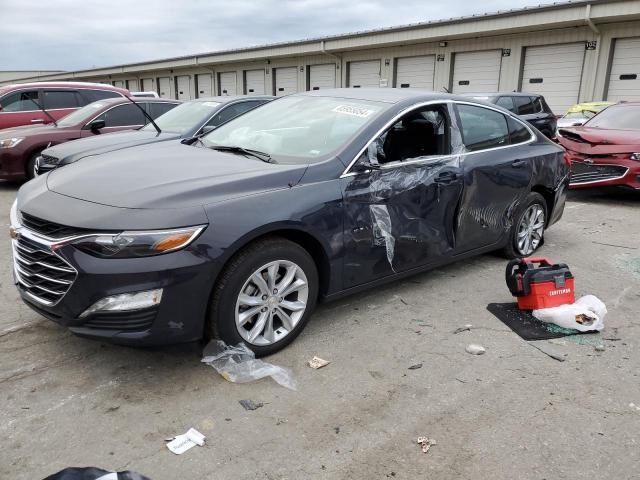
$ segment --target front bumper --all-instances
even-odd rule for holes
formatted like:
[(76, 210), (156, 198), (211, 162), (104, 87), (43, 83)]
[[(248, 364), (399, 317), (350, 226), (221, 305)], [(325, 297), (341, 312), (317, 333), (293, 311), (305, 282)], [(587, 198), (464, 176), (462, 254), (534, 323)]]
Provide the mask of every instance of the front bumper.
[[(12, 240), (14, 248), (14, 273), (18, 290), (24, 302), (34, 310), (49, 319), (69, 328), (72, 332), (82, 336), (105, 340), (115, 343), (139, 346), (159, 345), (193, 341), (202, 337), (210, 292), (216, 275), (215, 268), (209, 258), (198, 253), (194, 244), (184, 250), (158, 256), (130, 259), (101, 259), (82, 252), (71, 245), (59, 246), (55, 243), (21, 227), (19, 231), (19, 238)], [(118, 294), (158, 289), (164, 289), (160, 305), (152, 308), (114, 313), (97, 312), (81, 319), (80, 314), (101, 298)], [(77, 272), (71, 283), (60, 290), (42, 280), (39, 287), (33, 284), (40, 282), (38, 274), (50, 279), (50, 270), (42, 270), (38, 262), (59, 267), (66, 264)], [(21, 244), (34, 253), (23, 257), (15, 253)], [(34, 265), (25, 272), (25, 258)], [(53, 256), (65, 263), (52, 262)], [(47, 294), (47, 290), (55, 291), (57, 295)]]
[(20, 180), (25, 178), (26, 165), (22, 149), (20, 148), (21, 144), (13, 148), (6, 148), (0, 149), (0, 179), (11, 180)]
[(570, 189), (586, 188), (598, 186), (625, 186), (640, 190), (640, 161), (630, 160), (630, 154), (619, 154), (591, 156), (567, 150), (566, 153), (566, 159), (571, 165)]

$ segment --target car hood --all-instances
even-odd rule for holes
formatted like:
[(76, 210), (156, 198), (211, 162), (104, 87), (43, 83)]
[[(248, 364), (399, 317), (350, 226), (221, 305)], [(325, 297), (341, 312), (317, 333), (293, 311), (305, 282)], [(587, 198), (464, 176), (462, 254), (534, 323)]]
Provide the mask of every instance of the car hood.
[(59, 165), (71, 163), (90, 155), (97, 155), (134, 146), (179, 138), (180, 135), (176, 133), (164, 132), (159, 135), (156, 131), (138, 130), (97, 135), (69, 142), (46, 149), (43, 154), (60, 159)]
[(49, 134), (58, 130), (59, 128), (52, 125), (31, 125), (15, 127), (7, 129), (0, 130), (0, 139), (10, 138), (15, 137), (27, 137), (35, 135), (45, 134)]
[(299, 182), (306, 169), (307, 165), (286, 165), (266, 163), (256, 158), (186, 145), (176, 141), (134, 147), (105, 154), (97, 162), (84, 160), (54, 171), (45, 176), (48, 190), (62, 195), (94, 203), (116, 207), (142, 209), (169, 209), (199, 206), (223, 201), (234, 197), (249, 195), (260, 192), (291, 187)]
[(640, 130), (624, 130), (608, 129), (588, 127), (572, 127), (574, 128), (559, 129), (559, 140), (562, 145), (575, 151), (583, 153), (602, 154), (607, 154), (637, 152), (640, 148)]

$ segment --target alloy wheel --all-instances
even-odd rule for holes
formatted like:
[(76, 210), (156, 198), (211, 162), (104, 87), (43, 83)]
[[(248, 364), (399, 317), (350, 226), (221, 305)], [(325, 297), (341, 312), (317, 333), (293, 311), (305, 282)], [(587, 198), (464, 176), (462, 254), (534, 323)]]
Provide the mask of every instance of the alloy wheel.
[(535, 251), (541, 243), (544, 231), (545, 223), (545, 215), (544, 208), (540, 205), (536, 203), (527, 208), (521, 218), (520, 224), (518, 226), (518, 230), (516, 242), (519, 253), (524, 256), (529, 255)]
[(276, 260), (260, 267), (246, 280), (236, 300), (235, 315), (236, 326), (242, 338), (250, 344), (262, 346), (273, 344), (281, 340), (293, 331), (304, 315), (307, 308), (309, 289), (307, 278), (303, 270), (293, 262), (286, 260)]

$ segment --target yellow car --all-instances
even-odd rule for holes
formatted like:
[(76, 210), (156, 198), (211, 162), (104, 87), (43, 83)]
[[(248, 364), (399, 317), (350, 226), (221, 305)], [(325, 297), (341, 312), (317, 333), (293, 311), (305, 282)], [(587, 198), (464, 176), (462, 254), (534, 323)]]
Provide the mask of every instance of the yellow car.
[(568, 109), (565, 115), (558, 120), (558, 128), (584, 125), (583, 124), (588, 120), (605, 108), (611, 105), (615, 104), (615, 102), (606, 102), (602, 101), (600, 102), (587, 102), (574, 105)]

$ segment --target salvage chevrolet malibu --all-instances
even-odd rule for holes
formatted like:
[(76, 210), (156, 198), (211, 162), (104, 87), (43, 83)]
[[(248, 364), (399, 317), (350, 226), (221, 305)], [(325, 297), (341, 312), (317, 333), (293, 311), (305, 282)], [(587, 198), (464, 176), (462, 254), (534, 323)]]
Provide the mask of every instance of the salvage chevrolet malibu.
[(10, 216), (16, 284), (24, 301), (33, 309), (78, 334), (131, 345), (172, 343), (214, 336), (232, 344), (244, 342), (260, 356), (274, 352), (291, 342), (302, 331), (319, 299), (331, 299), (482, 252), (503, 249), (511, 256), (529, 255), (542, 243), (544, 230), (562, 216), (569, 176), (562, 149), (505, 109), (460, 97), (397, 89), (341, 89), (309, 92), (283, 97), (235, 119), (202, 138), (135, 147), (105, 154), (101, 162), (82, 160), (22, 185)]

